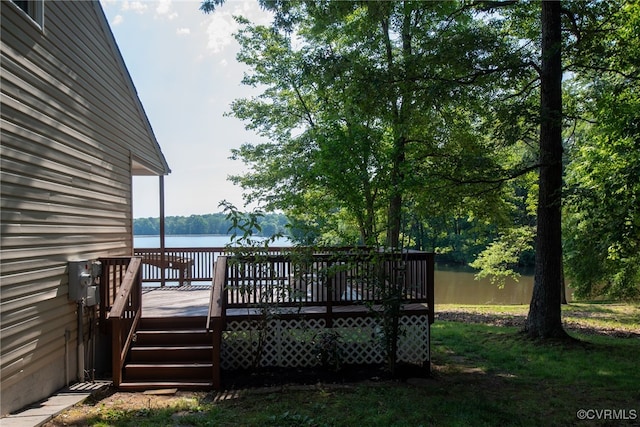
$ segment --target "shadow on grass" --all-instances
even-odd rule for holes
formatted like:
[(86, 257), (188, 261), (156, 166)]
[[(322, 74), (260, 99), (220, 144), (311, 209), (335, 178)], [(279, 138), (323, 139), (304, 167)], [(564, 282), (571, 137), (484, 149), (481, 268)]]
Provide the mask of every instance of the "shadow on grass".
[[(597, 335), (610, 336), (618, 338), (640, 338), (640, 318), (638, 309), (633, 306), (621, 305), (619, 309), (606, 308), (582, 304), (576, 305), (570, 304), (563, 307), (563, 323), (568, 332), (589, 335)], [(458, 322), (469, 324), (480, 324), (503, 327), (512, 327), (523, 329), (526, 322), (526, 314), (503, 312), (497, 312), (491, 313), (474, 311), (472, 307), (463, 309), (445, 310), (436, 312), (436, 320)]]
[[(581, 341), (535, 341), (517, 333), (525, 317), (521, 315), (500, 315), (497, 326), (487, 325), (487, 317), (496, 319), (496, 315), (452, 312), (457, 321), (444, 321), (448, 314), (438, 313), (441, 318), (432, 326), (432, 375), (428, 378), (405, 377), (400, 380), (384, 379), (376, 369), (348, 373), (357, 380), (350, 383), (322, 383), (318, 377), (311, 377), (307, 385), (296, 384), (290, 370), (274, 372), (265, 380), (243, 383), (239, 380), (227, 391), (201, 394), (187, 402), (177, 402), (170, 407), (158, 408), (146, 403), (145, 396), (137, 393), (139, 406), (120, 404), (133, 396), (119, 398), (111, 389), (86, 401), (84, 412), (72, 424), (59, 417), (60, 422), (49, 426), (76, 425), (117, 426), (247, 426), (349, 426), (356, 425), (379, 426), (435, 425), (464, 426), (515, 425), (519, 426), (556, 425), (598, 425), (578, 420), (577, 415), (581, 409), (637, 409), (639, 375), (635, 356), (640, 350), (640, 341), (606, 336), (580, 337)], [(637, 420), (617, 420), (610, 425), (634, 425)]]

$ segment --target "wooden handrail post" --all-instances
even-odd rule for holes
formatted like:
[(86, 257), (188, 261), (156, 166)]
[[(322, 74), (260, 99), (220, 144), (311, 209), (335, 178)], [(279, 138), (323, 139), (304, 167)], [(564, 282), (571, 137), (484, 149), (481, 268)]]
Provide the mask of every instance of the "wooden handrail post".
[[(111, 264), (118, 266), (117, 272), (107, 273), (105, 286), (112, 287), (113, 295), (113, 301), (108, 312), (107, 319), (110, 323), (112, 338), (112, 374), (114, 386), (118, 387), (122, 382), (122, 368), (129, 348), (134, 339), (136, 329), (141, 317), (142, 294), (141, 283), (141, 257), (132, 257), (134, 258), (119, 259), (117, 263)], [(122, 275), (122, 269), (126, 265), (126, 272)]]
[(429, 323), (433, 325), (435, 318), (435, 311), (434, 278), (435, 274), (434, 273), (435, 268), (434, 261), (434, 253), (427, 253), (426, 256), (427, 267), (426, 288), (427, 298), (429, 309)]
[(137, 289), (138, 307), (138, 317), (142, 318), (142, 276), (143, 278), (142, 271), (142, 264), (140, 264), (137, 270), (136, 284), (135, 288)]
[(221, 387), (221, 351), (223, 327), (223, 322), (222, 318), (217, 318), (213, 320), (212, 329), (213, 348), (212, 361), (212, 384), (214, 389), (219, 390)]
[(121, 352), (120, 351), (122, 344), (122, 328), (121, 323), (122, 323), (120, 318), (111, 319), (112, 329), (112, 373), (113, 383), (114, 387), (118, 387), (121, 383), (122, 379), (122, 366), (120, 356)]
[(220, 256), (217, 260), (214, 267), (214, 277), (212, 283), (208, 313), (207, 326), (208, 330), (210, 327), (210, 323), (213, 319), (220, 318), (223, 320), (223, 327), (224, 325), (226, 302), (226, 295), (225, 288), (227, 280), (227, 256)]
[[(326, 301), (326, 328), (333, 328), (333, 282), (335, 278), (335, 274), (327, 274), (328, 279), (326, 292), (327, 296)], [(327, 273), (331, 271), (332, 262), (329, 261), (327, 264)]]
[[(165, 265), (166, 261), (165, 232), (165, 199), (164, 176), (160, 174), (159, 178), (159, 182), (160, 224), (159, 223), (160, 229), (160, 255), (161, 265)], [(164, 268), (161, 268), (161, 287), (164, 287), (166, 284), (166, 273)]]
[(213, 347), (212, 356), (212, 384), (215, 389), (220, 389), (221, 385), (221, 357), (222, 333), (226, 326), (226, 295), (225, 288), (227, 281), (227, 256), (220, 256), (215, 263), (206, 328), (212, 330), (212, 343)]

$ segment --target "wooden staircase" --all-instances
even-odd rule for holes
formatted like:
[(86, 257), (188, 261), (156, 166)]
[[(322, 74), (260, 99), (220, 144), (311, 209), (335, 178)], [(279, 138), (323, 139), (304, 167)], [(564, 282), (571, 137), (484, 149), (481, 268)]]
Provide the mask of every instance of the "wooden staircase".
[(214, 338), (212, 332), (206, 329), (206, 317), (174, 317), (172, 318), (142, 318), (123, 368), (122, 384), (118, 387), (123, 390), (134, 391), (169, 388), (190, 389), (211, 389), (214, 385)]

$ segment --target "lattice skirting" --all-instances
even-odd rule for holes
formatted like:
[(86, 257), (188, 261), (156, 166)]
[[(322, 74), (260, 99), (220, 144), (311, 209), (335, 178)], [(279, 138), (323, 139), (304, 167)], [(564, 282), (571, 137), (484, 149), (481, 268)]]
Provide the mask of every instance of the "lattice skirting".
[[(223, 334), (221, 353), (221, 369), (241, 369), (255, 366), (268, 367), (312, 367), (320, 364), (320, 358), (315, 343), (321, 335), (330, 331), (338, 334), (339, 353), (344, 364), (376, 364), (384, 362), (384, 352), (382, 326), (380, 319), (373, 317), (344, 317), (334, 318), (333, 328), (327, 330), (325, 319), (302, 318), (294, 319), (268, 319), (266, 328), (261, 328), (261, 322), (252, 320), (228, 320), (226, 329)], [(398, 361), (421, 365), (430, 360), (428, 315), (403, 315), (400, 320), (400, 336), (398, 346)], [(255, 357), (259, 357), (259, 363), (255, 363)]]

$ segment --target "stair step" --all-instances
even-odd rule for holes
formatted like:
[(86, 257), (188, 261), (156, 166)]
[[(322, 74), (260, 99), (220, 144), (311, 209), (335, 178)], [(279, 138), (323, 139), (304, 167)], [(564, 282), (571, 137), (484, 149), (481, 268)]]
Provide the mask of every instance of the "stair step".
[(181, 317), (177, 318), (142, 318), (135, 335), (135, 339), (130, 349), (122, 373), (122, 381), (118, 387), (123, 390), (138, 391), (171, 388), (203, 390), (211, 389), (214, 385), (213, 346), (213, 333), (205, 328), (207, 317)]
[(212, 333), (204, 329), (182, 329), (178, 330), (138, 330), (136, 333), (135, 345), (146, 346), (175, 345), (206, 345), (212, 342)]
[(190, 382), (199, 380), (204, 381), (209, 381), (212, 377), (213, 367), (213, 363), (152, 363), (148, 364), (140, 363), (127, 363), (124, 368), (124, 382), (137, 382), (141, 381), (154, 382), (179, 382), (183, 381)]
[(195, 346), (140, 346), (136, 344), (131, 350), (130, 355), (130, 363), (137, 363), (152, 362), (159, 363), (202, 362), (209, 362), (212, 360), (213, 350), (213, 345)]
[(141, 318), (139, 328), (146, 330), (156, 330), (187, 329), (205, 329), (207, 320), (206, 316), (201, 316), (197, 317), (183, 317), (161, 318), (152, 317), (152, 318), (145, 317)]

